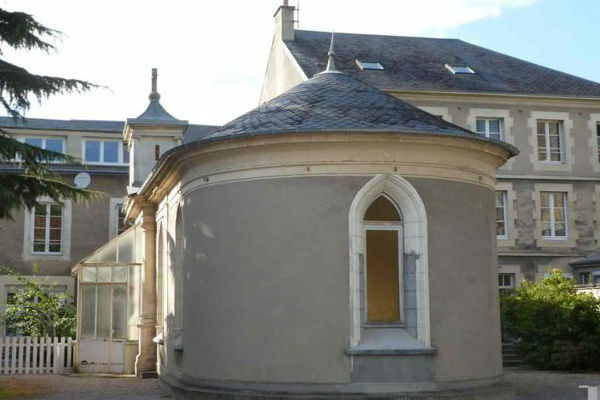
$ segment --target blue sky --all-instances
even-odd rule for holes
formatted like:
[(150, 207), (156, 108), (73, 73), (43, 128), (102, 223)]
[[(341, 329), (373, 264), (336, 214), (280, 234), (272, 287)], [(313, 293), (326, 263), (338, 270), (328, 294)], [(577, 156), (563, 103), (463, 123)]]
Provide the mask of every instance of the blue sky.
[(456, 37), (510, 55), (588, 79), (600, 82), (600, 0), (542, 0), (526, 7), (506, 10), (498, 17), (487, 18), (450, 29), (445, 33), (447, 37)]
[[(152, 67), (158, 67), (161, 102), (172, 115), (195, 123), (222, 124), (257, 106), (273, 33), (273, 14), (282, 0), (175, 1), (153, 0), (105, 0), (98, 2), (63, 0), (3, 0), (4, 8), (32, 13), (41, 23), (66, 33), (55, 54), (6, 51), (4, 57), (34, 73), (84, 79), (107, 86), (109, 90), (96, 90), (83, 95), (56, 96), (32, 107), (26, 116), (40, 118), (121, 120), (139, 115), (146, 108)], [(328, 31), (458, 38), (536, 63), (600, 82), (600, 27), (597, 22), (600, 11), (599, 0), (377, 0), (300, 0), (301, 11), (300, 18), (301, 29)]]

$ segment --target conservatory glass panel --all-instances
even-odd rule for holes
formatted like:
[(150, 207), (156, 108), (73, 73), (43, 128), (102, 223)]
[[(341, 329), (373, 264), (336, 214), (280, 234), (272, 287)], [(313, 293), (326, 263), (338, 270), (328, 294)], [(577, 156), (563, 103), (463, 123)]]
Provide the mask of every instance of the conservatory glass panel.
[(97, 285), (97, 319), (96, 338), (110, 338), (111, 312), (111, 285)]
[(127, 301), (127, 292), (126, 285), (121, 284), (113, 286), (113, 316), (112, 321), (113, 339), (126, 339), (127, 309), (126, 305)]
[(99, 267), (97, 271), (97, 281), (100, 282), (110, 282), (111, 278), (110, 276), (111, 270), (109, 267)]
[(129, 296), (127, 304), (127, 340), (137, 340), (138, 336), (137, 321), (139, 313), (139, 286), (140, 276), (139, 267), (135, 266), (129, 268), (129, 277), (128, 292)]
[(82, 282), (94, 282), (96, 279), (96, 267), (82, 267)]
[(95, 337), (95, 321), (96, 289), (96, 285), (84, 285), (81, 287), (82, 305), (82, 310), (80, 315), (82, 316), (81, 329), (81, 333), (82, 337), (87, 338), (91, 338)]

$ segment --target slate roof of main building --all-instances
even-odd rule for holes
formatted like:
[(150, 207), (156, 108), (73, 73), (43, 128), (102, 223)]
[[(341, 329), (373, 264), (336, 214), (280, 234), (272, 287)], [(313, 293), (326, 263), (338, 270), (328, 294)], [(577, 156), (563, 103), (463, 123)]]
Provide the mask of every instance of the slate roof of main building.
[[(95, 132), (118, 133), (122, 133), (124, 128), (124, 121), (97, 120), (70, 120), (48, 119), (29, 118), (25, 119), (15, 119), (11, 117), (0, 117), (0, 128), (26, 129), (37, 130), (62, 131)], [(185, 143), (198, 140), (208, 135), (217, 129), (219, 126), (205, 125), (189, 124), (184, 132), (183, 141)]]
[[(455, 91), (481, 93), (527, 94), (566, 96), (600, 97), (600, 84), (503, 54), (456, 39), (444, 39), (341, 33), (335, 33), (336, 64), (337, 68), (379, 89), (389, 90), (393, 89), (427, 91)], [(309, 78), (323, 70), (330, 41), (331, 33), (311, 31), (295, 30), (295, 41), (286, 41), (287, 46), (305, 73)], [(355, 59), (382, 63), (384, 71), (362, 71), (356, 66)], [(472, 68), (476, 74), (453, 74), (444, 67), (446, 63), (452, 65), (466, 65)]]
[(368, 132), (393, 132), (447, 134), (466, 136), (478, 136), (472, 132), (419, 109), (403, 101), (362, 82), (344, 73), (326, 72), (315, 76), (308, 80), (297, 85), (286, 92), (226, 124), (202, 140), (242, 137), (263, 134), (279, 134), (293, 132), (351, 132), (355, 131)]

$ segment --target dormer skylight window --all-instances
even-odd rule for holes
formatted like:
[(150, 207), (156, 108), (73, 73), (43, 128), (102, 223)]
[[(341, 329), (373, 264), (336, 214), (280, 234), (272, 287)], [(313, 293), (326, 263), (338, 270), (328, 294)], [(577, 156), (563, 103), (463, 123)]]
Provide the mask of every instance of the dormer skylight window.
[(445, 64), (445, 68), (449, 70), (452, 74), (475, 74), (475, 71), (468, 66), (466, 65), (453, 65)]
[(379, 62), (371, 61), (363, 61), (356, 59), (355, 61), (358, 67), (362, 70), (372, 70), (379, 71), (384, 70), (384, 68)]

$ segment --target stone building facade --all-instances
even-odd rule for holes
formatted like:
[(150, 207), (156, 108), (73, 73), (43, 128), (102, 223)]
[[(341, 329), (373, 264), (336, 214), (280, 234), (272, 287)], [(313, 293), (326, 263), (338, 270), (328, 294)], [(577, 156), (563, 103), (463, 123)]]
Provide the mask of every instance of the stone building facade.
[[(0, 265), (27, 277), (35, 276), (50, 291), (67, 292), (75, 296), (75, 283), (71, 275), (71, 268), (73, 264), (121, 232), (127, 227), (121, 207), (123, 203), (128, 179), (128, 152), (121, 142), (123, 122), (113, 121), (57, 120), (38, 119), (16, 120), (10, 117), (1, 117), (0, 128), (18, 140), (37, 146), (66, 153), (82, 159), (84, 165), (51, 164), (49, 168), (58, 173), (63, 180), (72, 184), (77, 175), (79, 186), (104, 193), (103, 197), (89, 204), (76, 204), (68, 199), (62, 206), (49, 199), (42, 199), (42, 206), (32, 210), (22, 210), (15, 213), (12, 220), (0, 220)], [(19, 283), (13, 275), (0, 275), (0, 303), (6, 302)], [(18, 160), (0, 166), (1, 171), (17, 171), (19, 167)], [(0, 336), (17, 333), (10, 327), (0, 326)]]
[[(552, 268), (560, 268), (582, 281), (577, 268), (568, 264), (597, 250), (600, 231), (600, 84), (520, 60), (454, 39), (436, 39), (336, 33), (337, 65), (339, 69), (384, 91), (457, 125), (516, 146), (521, 152), (497, 172), (498, 283), (501, 289), (514, 289), (522, 279), (539, 280)], [(282, 5), (275, 15), (275, 33), (260, 101), (266, 101), (319, 72), (319, 65), (324, 65), (329, 33), (298, 30), (294, 28), (294, 7)]]
[[(0, 266), (11, 270), (25, 277), (35, 277), (50, 291), (67, 292), (75, 296), (75, 281), (71, 274), (71, 267), (80, 260), (126, 229), (130, 225), (126, 222), (122, 207), (130, 180), (129, 150), (123, 141), (123, 130), (125, 125), (124, 121), (58, 120), (29, 118), (25, 120), (16, 120), (10, 117), (0, 117), (0, 129), (19, 140), (40, 147), (67, 153), (81, 160), (83, 164), (79, 166), (59, 163), (49, 165), (63, 180), (101, 193), (101, 198), (87, 203), (77, 204), (68, 199), (62, 206), (49, 199), (42, 199), (43, 205), (36, 210), (22, 210), (15, 213), (12, 220), (0, 220)], [(14, 275), (0, 275), (0, 303), (6, 302), (19, 284)], [(207, 133), (215, 127), (204, 125), (194, 125), (184, 122), (180, 129), (185, 132), (183, 141), (192, 140)], [(17, 160), (0, 166), (1, 171), (18, 171), (20, 167)], [(0, 325), (0, 336), (19, 333), (10, 328)], [(154, 150), (147, 152), (154, 158)]]

